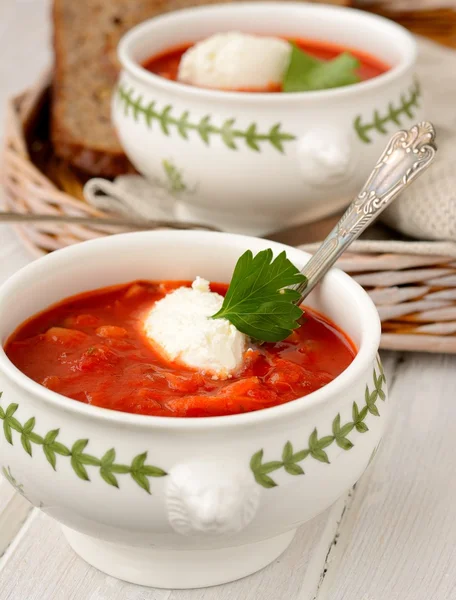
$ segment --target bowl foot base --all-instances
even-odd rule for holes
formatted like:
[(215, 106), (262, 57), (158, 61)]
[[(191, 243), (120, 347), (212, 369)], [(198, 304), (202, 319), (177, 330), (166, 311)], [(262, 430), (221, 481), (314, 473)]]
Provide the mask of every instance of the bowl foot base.
[(67, 540), (74, 551), (88, 563), (101, 571), (118, 579), (145, 586), (169, 589), (184, 589), (208, 587), (233, 581), (249, 575), (265, 567), (281, 555), (291, 542), (295, 534), (294, 530), (260, 542), (235, 547), (197, 551), (159, 550), (154, 548), (134, 547), (118, 545), (82, 534), (66, 527), (62, 528)]

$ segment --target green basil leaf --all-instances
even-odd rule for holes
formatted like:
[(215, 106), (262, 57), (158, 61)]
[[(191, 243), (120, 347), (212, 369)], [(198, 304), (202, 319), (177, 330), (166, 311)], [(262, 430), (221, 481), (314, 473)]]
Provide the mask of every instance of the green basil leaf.
[(225, 297), (222, 307), (212, 318), (227, 318), (238, 330), (255, 339), (267, 342), (275, 342), (283, 340), (291, 334), (293, 330), (299, 327), (299, 320), (302, 315), (302, 310), (293, 303), (299, 299), (299, 292), (288, 287), (305, 281), (306, 277), (287, 259), (284, 251), (274, 259), (272, 249), (267, 249), (254, 256), (251, 251), (245, 252), (239, 259), (235, 267), (229, 288)]
[(328, 61), (321, 60), (308, 54), (300, 49), (295, 44), (291, 44), (292, 48), (289, 65), (284, 78), (282, 88), (284, 92), (294, 92), (313, 91), (341, 87), (359, 82), (360, 78), (356, 71), (360, 65), (359, 61), (349, 52), (345, 52), (333, 59)]

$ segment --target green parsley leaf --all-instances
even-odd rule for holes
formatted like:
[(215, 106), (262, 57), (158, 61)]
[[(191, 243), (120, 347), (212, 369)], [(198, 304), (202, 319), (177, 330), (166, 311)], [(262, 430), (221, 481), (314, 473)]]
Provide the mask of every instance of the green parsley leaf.
[(289, 65), (283, 81), (283, 92), (293, 92), (312, 91), (345, 86), (359, 82), (360, 78), (356, 72), (360, 65), (359, 61), (349, 52), (345, 52), (330, 61), (323, 61), (304, 52), (298, 47), (292, 43), (292, 50)]
[(212, 318), (226, 318), (241, 332), (257, 340), (268, 342), (278, 342), (289, 336), (293, 330), (299, 327), (298, 321), (302, 315), (302, 310), (293, 303), (299, 299), (299, 292), (286, 287), (304, 282), (306, 278), (286, 257), (285, 251), (281, 253), (274, 260), (271, 248), (260, 252), (254, 257), (250, 250), (245, 252), (239, 259), (235, 267), (230, 285), (221, 308)]

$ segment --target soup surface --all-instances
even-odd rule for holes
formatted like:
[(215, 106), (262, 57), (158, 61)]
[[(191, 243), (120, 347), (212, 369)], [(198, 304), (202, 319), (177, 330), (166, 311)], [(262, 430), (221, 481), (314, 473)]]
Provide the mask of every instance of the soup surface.
[[(321, 60), (328, 61), (335, 58), (341, 54), (348, 51), (359, 60), (360, 64), (357, 74), (362, 81), (374, 78), (388, 71), (390, 67), (378, 59), (370, 55), (359, 50), (348, 48), (327, 42), (315, 40), (287, 38), (302, 50), (307, 53)], [(170, 80), (176, 81), (180, 62), (182, 55), (194, 44), (185, 44), (169, 49), (162, 53), (151, 57), (143, 63), (143, 67), (147, 70), (155, 74)], [(268, 92), (280, 92), (282, 91), (280, 86), (271, 86)], [(237, 91), (255, 91), (246, 89)]]
[[(313, 392), (336, 378), (353, 360), (356, 350), (346, 336), (334, 325), (317, 313), (306, 309), (299, 328), (284, 342), (251, 345), (241, 370), (229, 380), (214, 380), (211, 375), (192, 370), (176, 362), (168, 362), (153, 349), (143, 330), (144, 318), (155, 302), (177, 287), (191, 286), (191, 282), (172, 281), (168, 282), (139, 282), (98, 290), (68, 299), (30, 319), (17, 330), (7, 342), (5, 350), (9, 358), (24, 374), (47, 388), (80, 402), (124, 412), (171, 417), (207, 417), (249, 412), (285, 403)], [(211, 283), (211, 290), (225, 296), (228, 285)]]

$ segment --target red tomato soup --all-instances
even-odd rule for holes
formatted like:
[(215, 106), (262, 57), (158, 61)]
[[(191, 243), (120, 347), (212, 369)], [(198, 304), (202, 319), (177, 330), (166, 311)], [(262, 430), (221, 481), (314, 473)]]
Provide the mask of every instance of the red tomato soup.
[[(283, 342), (254, 345), (246, 354), (246, 360), (239, 373), (226, 380), (214, 380), (211, 375), (198, 372), (175, 362), (168, 362), (153, 349), (143, 332), (143, 320), (155, 302), (177, 287), (191, 284), (191, 282), (140, 282), (94, 291), (68, 299), (35, 316), (19, 327), (6, 344), (5, 352), (17, 368), (33, 380), (50, 389), (82, 403), (130, 413), (174, 417), (202, 417), (226, 415), (253, 411), (289, 402), (319, 389), (337, 377), (354, 359), (355, 349), (349, 340), (336, 326), (320, 315), (306, 309), (299, 329)], [(228, 286), (224, 284), (211, 284), (211, 290), (224, 295)]]
[[(334, 44), (317, 40), (295, 39), (291, 39), (301, 50), (322, 60), (330, 60), (347, 51), (356, 57), (360, 61), (360, 66), (357, 73), (362, 81), (374, 78), (388, 71), (390, 67), (378, 59), (367, 53), (354, 49), (344, 47)], [(180, 60), (185, 51), (189, 49), (194, 44), (183, 44), (151, 57), (143, 63), (143, 67), (147, 70), (155, 74), (170, 80), (176, 81), (177, 77)], [(278, 92), (282, 92), (280, 88), (272, 88), (270, 89), (261, 91)], [(241, 91), (252, 91), (250, 90), (238, 90)]]

